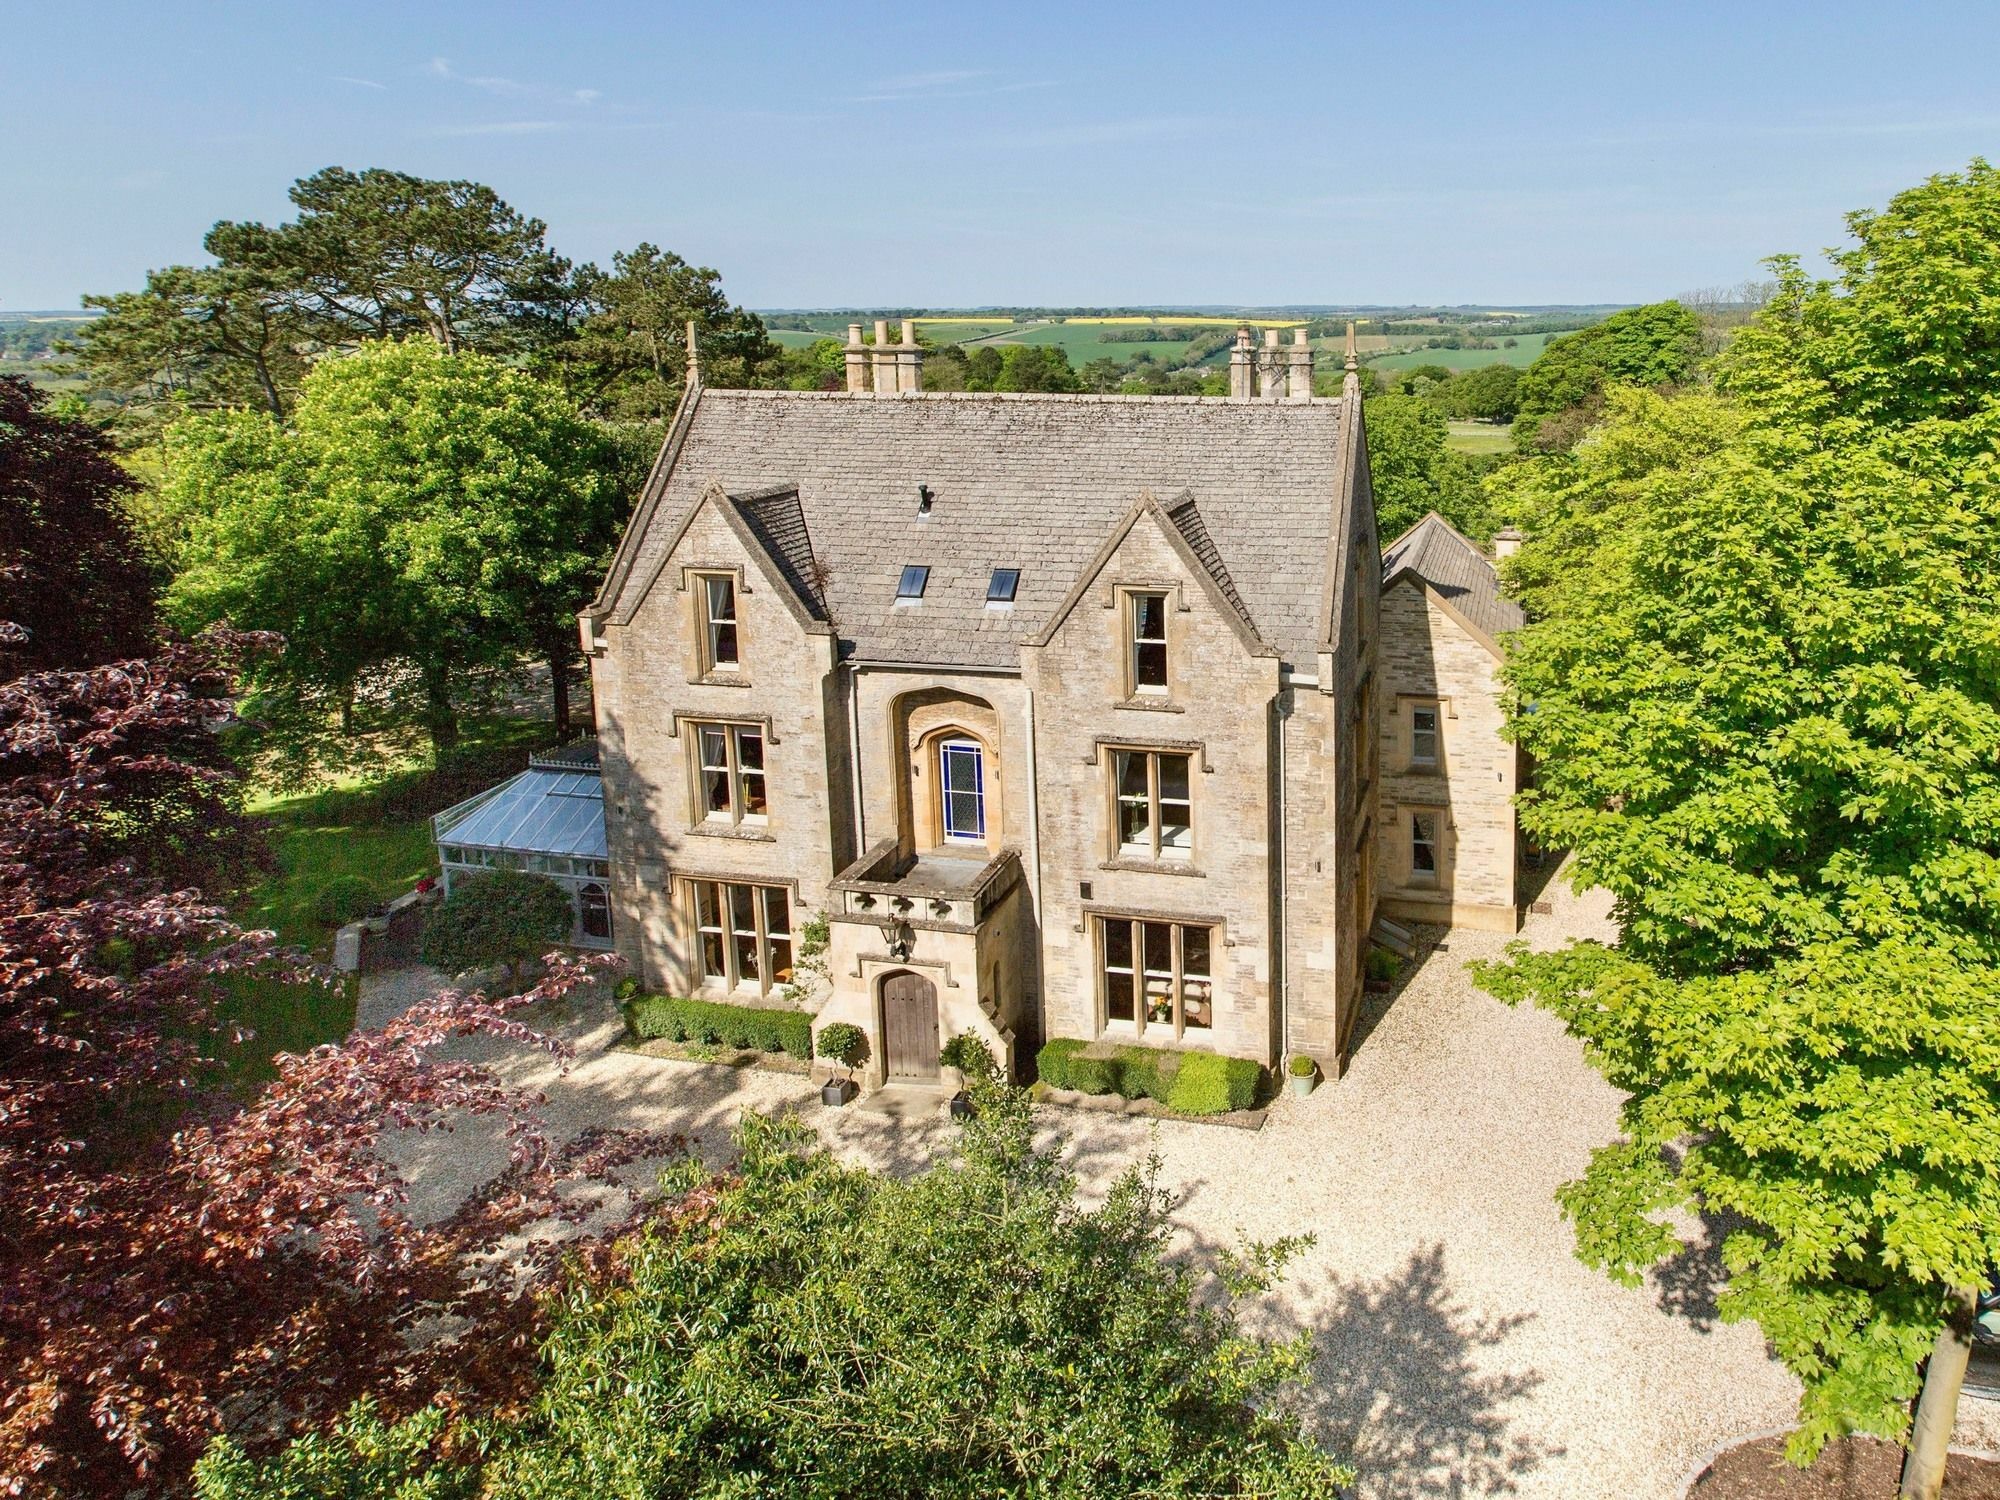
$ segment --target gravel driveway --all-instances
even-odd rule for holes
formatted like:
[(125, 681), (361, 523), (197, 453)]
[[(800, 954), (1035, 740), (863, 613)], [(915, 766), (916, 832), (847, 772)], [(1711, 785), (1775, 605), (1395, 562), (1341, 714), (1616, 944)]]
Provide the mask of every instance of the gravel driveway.
[[(1696, 1461), (1729, 1439), (1789, 1422), (1797, 1389), (1751, 1327), (1718, 1325), (1712, 1313), (1712, 1258), (1696, 1252), (1671, 1263), (1642, 1289), (1625, 1290), (1579, 1264), (1551, 1194), (1615, 1133), (1617, 1098), (1547, 1014), (1509, 1010), (1473, 987), (1463, 965), (1503, 948), (1501, 936), (1457, 931), (1437, 944), (1394, 997), (1372, 997), (1349, 1076), (1303, 1100), (1281, 1099), (1261, 1132), (1045, 1109), (1051, 1127), (1067, 1136), (1085, 1184), (1098, 1187), (1149, 1150), (1159, 1154), (1185, 1244), (1203, 1245), (1310, 1232), (1317, 1240), (1254, 1314), (1274, 1333), (1309, 1326), (1323, 1349), (1308, 1407), (1321, 1436), (1355, 1458), (1368, 1500), (1508, 1494), (1574, 1500), (1675, 1500)], [(907, 1172), (927, 1161), (950, 1125), (821, 1108), (800, 1076), (678, 1063), (607, 1050), (620, 1027), (601, 1001), (566, 1026), (580, 1059), (565, 1076), (516, 1048), (489, 1057), (510, 1080), (546, 1091), (550, 1124), (563, 1133), (595, 1123), (684, 1131), (718, 1157), (740, 1112), (797, 1106), (845, 1158)], [(421, 1207), (440, 1212), (499, 1170), (500, 1152), (472, 1131), (403, 1143)], [(1532, 918), (1523, 936), (1538, 947), (1608, 933), (1607, 898), (1550, 885), (1553, 912)], [(377, 1024), (437, 976), (413, 970), (364, 980), (361, 1024)], [(1993, 1407), (1968, 1400), (1960, 1441), (2000, 1446)]]

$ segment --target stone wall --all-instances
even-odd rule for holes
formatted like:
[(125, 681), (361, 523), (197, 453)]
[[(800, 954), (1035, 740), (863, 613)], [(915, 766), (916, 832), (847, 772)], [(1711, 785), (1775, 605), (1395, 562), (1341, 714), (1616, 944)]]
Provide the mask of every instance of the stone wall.
[[(1278, 661), (1252, 652), (1151, 511), (1142, 515), (1045, 647), (1024, 649), (1024, 674), (1034, 694), (1041, 899), (1043, 1015), (1047, 1036), (1096, 1037), (1102, 1029), (1092, 915), (1119, 914), (1212, 924), (1216, 1025), (1200, 1046), (1275, 1062), (1271, 937), (1275, 886), (1271, 862), (1273, 702), (1278, 692)], [(1185, 864), (1124, 862), (1116, 857), (1109, 745), (1190, 752), (1193, 858)], [(1169, 694), (1138, 707), (1124, 693), (1126, 615), (1119, 592), (1124, 587), (1169, 592)], [(1148, 1029), (1145, 1042), (1172, 1046), (1171, 1033)]]
[[(825, 884), (837, 871), (836, 857), (852, 842), (852, 817), (847, 813), (845, 724), (826, 710), (837, 703), (832, 636), (808, 632), (720, 514), (704, 502), (628, 625), (603, 625), (603, 646), (593, 656), (617, 946), (645, 986), (690, 994), (694, 987), (691, 920), (672, 885), (677, 876), (756, 881), (790, 888), (794, 934), (825, 904)], [(697, 814), (696, 742), (681, 716), (755, 722), (764, 725), (768, 822), (729, 831), (704, 826)], [(697, 594), (683, 579), (688, 568), (737, 571), (740, 669), (731, 679), (699, 676)]]
[[(1498, 657), (1416, 581), (1401, 581), (1382, 595), (1380, 758), (1383, 774), (1377, 849), (1383, 907), (1393, 916), (1509, 931), (1517, 926), (1514, 793), (1517, 785), (1517, 751), (1502, 735)], [(1410, 820), (1415, 813), (1430, 813), (1438, 819), (1440, 869), (1434, 887), (1413, 877)], [(1411, 766), (1412, 708), (1434, 702), (1438, 705), (1439, 751), (1436, 769)]]

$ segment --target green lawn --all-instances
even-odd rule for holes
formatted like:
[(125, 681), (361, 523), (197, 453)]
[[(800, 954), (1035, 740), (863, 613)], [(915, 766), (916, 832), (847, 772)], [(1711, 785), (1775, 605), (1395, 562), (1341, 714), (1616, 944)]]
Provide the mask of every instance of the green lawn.
[(1471, 454), (1505, 454), (1515, 451), (1510, 426), (1474, 421), (1450, 421), (1448, 425), (1447, 447), (1455, 451)]
[[(319, 916), (319, 896), (334, 878), (353, 874), (368, 880), (379, 902), (409, 891), (418, 879), (438, 871), (428, 815), (393, 819), (384, 810), (420, 787), (432, 773), (427, 757), (382, 767), (375, 774), (307, 793), (267, 787), (251, 799), (248, 809), (265, 823), (271, 837), (278, 868), (237, 903), (234, 916), (245, 929), (274, 929), (281, 944), (300, 948), (322, 962), (330, 959), (334, 924)], [(263, 979), (237, 979), (229, 983), (221, 1015), (255, 1033), (241, 1045), (218, 1041), (210, 1054), (224, 1057), (232, 1077), (246, 1089), (274, 1077), (273, 1055), (281, 1051), (300, 1052), (346, 1036), (355, 1021), (356, 984), (349, 978), (331, 987), (286, 985)], [(467, 750), (477, 752), (543, 745), (550, 739), (550, 726), (541, 720), (498, 718), (466, 725)]]

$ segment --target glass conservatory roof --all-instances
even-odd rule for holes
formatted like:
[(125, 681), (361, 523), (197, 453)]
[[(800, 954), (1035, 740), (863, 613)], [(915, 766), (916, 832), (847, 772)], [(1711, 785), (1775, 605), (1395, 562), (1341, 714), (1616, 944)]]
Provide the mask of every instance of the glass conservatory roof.
[(433, 821), (434, 840), (442, 845), (600, 859), (608, 858), (601, 779), (594, 771), (576, 771), (534, 766), (503, 783), (437, 814)]

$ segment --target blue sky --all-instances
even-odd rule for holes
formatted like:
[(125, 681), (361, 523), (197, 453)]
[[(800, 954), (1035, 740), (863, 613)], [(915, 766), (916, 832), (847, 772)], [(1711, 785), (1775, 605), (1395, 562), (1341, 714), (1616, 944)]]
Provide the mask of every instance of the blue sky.
[(646, 239), (721, 270), (730, 295), (750, 305), (1637, 301), (1753, 276), (1763, 255), (1836, 243), (1843, 213), (2000, 147), (1991, 4), (1350, 4), (1050, 5), (668, 3), (128, 4), (0, 0), (0, 309), (74, 306), (80, 293), (137, 287), (148, 268), (198, 258), (201, 234), (217, 218), (286, 218), (289, 182), (331, 163), (482, 180), (547, 224), (559, 250), (591, 260)]

